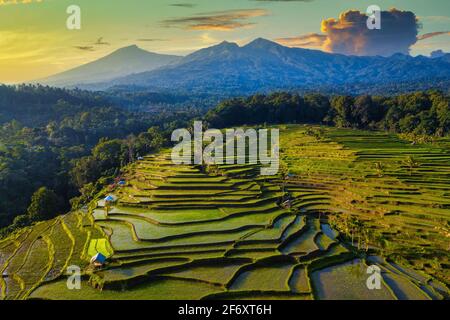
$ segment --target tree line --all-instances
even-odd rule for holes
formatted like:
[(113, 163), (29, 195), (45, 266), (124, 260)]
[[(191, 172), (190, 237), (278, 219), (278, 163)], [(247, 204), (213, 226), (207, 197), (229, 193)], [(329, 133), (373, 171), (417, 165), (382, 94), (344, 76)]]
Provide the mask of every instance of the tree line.
[(302, 96), (294, 93), (279, 92), (268, 95), (255, 95), (248, 97), (230, 99), (223, 102), (206, 114), (205, 118), (209, 123), (211, 127), (221, 128), (240, 125), (295, 123), (310, 123), (331, 125), (339, 127), (378, 130), (384, 130), (399, 133), (408, 133), (427, 136), (444, 136), (448, 134), (450, 129), (450, 117), (449, 96), (439, 91), (431, 90), (391, 96), (380, 96), (362, 95), (358, 96), (342, 95), (327, 96), (320, 94), (307, 94)]

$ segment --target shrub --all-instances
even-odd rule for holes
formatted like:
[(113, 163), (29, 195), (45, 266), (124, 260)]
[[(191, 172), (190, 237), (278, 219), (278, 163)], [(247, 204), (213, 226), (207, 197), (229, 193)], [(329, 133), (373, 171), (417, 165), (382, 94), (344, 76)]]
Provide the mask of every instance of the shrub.
[(59, 206), (59, 200), (55, 193), (45, 187), (41, 187), (33, 194), (30, 205), (27, 211), (29, 217), (32, 221), (36, 221), (47, 220), (52, 218), (56, 216)]

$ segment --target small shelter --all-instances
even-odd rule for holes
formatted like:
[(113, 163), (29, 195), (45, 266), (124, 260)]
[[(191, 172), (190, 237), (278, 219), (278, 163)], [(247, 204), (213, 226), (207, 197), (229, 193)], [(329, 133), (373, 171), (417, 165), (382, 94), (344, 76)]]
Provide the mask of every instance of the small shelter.
[(90, 263), (96, 267), (101, 267), (105, 265), (107, 259), (106, 255), (105, 257), (102, 253), (97, 253), (91, 258)]
[(291, 173), (289, 173), (288, 175), (287, 173), (286, 179), (288, 180), (296, 178), (296, 175)]
[(111, 195), (109, 195), (103, 200), (107, 203), (111, 203), (116, 201), (115, 197)]
[(293, 204), (292, 200), (288, 199), (290, 200), (287, 200), (282, 203), (282, 207), (285, 209), (291, 209)]
[(120, 180), (118, 183), (119, 186), (125, 186), (126, 185), (126, 181), (124, 180)]

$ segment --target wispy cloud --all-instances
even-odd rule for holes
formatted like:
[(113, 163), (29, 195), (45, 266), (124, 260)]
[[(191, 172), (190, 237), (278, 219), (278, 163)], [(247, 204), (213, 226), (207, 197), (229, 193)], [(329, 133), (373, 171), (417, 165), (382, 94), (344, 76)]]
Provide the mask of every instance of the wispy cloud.
[(315, 0), (253, 0), (251, 1), (266, 2), (312, 2)]
[(96, 51), (96, 47), (101, 46), (108, 46), (111, 44), (108, 42), (104, 41), (104, 39), (103, 37), (99, 37), (96, 41), (85, 45), (78, 45), (73, 47), (75, 48), (82, 51)]
[(109, 45), (111, 44), (102, 40), (105, 38), (101, 37), (99, 38), (98, 38), (96, 42), (93, 44), (98, 45)]
[(94, 51), (94, 47), (92, 46), (74, 46), (74, 48), (84, 51)]
[(173, 4), (169, 4), (169, 6), (178, 7), (187, 8), (191, 8), (196, 7), (196, 4), (190, 3), (171, 3)]
[(291, 47), (295, 47), (316, 48), (321, 48), (324, 44), (327, 38), (327, 36), (322, 34), (313, 33), (309, 33), (309, 34), (293, 37), (281, 38), (275, 39), (275, 41), (283, 45)]
[(450, 17), (448, 16), (419, 16), (418, 18), (422, 21), (438, 23), (450, 23)]
[(17, 4), (23, 4), (38, 3), (44, 1), (42, 0), (0, 0), (0, 6), (4, 5)]
[(428, 33), (418, 36), (417, 40), (423, 40), (431, 38), (436, 36), (445, 35), (450, 35), (450, 31), (441, 31), (439, 32), (434, 32)]
[(136, 41), (145, 42), (155, 42), (166, 41), (170, 41), (167, 39), (151, 38), (138, 38), (140, 39), (136, 39)]
[(231, 10), (215, 12), (209, 12), (187, 17), (168, 19), (162, 21), (164, 27), (179, 27), (194, 30), (206, 30), (229, 31), (240, 28), (249, 27), (255, 24), (248, 19), (268, 15), (268, 11), (263, 9), (245, 9), (243, 10)]

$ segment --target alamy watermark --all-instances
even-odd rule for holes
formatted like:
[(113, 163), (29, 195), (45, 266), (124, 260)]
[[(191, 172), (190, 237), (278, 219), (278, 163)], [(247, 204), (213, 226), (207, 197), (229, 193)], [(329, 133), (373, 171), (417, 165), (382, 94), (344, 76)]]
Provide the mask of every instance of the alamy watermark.
[(68, 267), (66, 271), (66, 275), (68, 276), (66, 284), (68, 290), (80, 290), (81, 288), (81, 269), (79, 266), (73, 265)]
[(368, 17), (367, 22), (367, 28), (370, 30), (380, 30), (381, 28), (381, 8), (376, 5), (372, 5), (368, 7), (366, 12), (367, 12)]
[(367, 278), (366, 285), (369, 290), (381, 290), (382, 276), (380, 267), (379, 267), (375, 265), (372, 265), (367, 268), (367, 272), (370, 276)]
[(80, 30), (81, 28), (81, 8), (77, 5), (71, 5), (66, 9), (66, 13), (69, 15), (66, 21), (66, 25), (67, 29), (72, 30)]
[(223, 131), (216, 129), (210, 129), (203, 132), (203, 124), (199, 121), (194, 122), (193, 134), (187, 129), (177, 129), (172, 134), (171, 140), (178, 143), (172, 150), (172, 162), (177, 165), (186, 164), (195, 164), (199, 165), (204, 164), (210, 165), (233, 164), (261, 164), (261, 175), (268, 176), (277, 174), (279, 170), (279, 129), (264, 129), (256, 130), (251, 128), (246, 130), (242, 128), (234, 129), (227, 129)]

